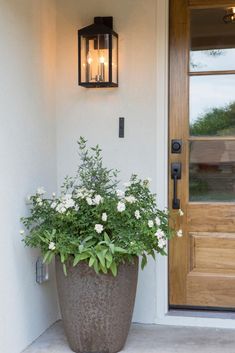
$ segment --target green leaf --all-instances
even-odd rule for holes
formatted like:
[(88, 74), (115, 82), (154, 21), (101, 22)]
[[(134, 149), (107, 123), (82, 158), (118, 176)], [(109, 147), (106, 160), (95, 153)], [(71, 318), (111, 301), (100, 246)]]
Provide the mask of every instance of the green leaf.
[(106, 267), (109, 269), (112, 263), (113, 259), (112, 255), (110, 254), (112, 253), (106, 253), (105, 257), (106, 261)]
[(101, 263), (100, 266), (100, 267), (103, 273), (106, 274), (108, 273), (106, 272), (108, 272), (106, 267), (104, 265), (103, 267)]
[(110, 253), (106, 253), (105, 257), (107, 261), (111, 262), (110, 261), (112, 262), (113, 257), (112, 256)]
[(89, 267), (92, 267), (96, 259), (94, 258), (96, 257), (90, 257), (89, 263)]
[(43, 242), (47, 244), (48, 244), (48, 239), (44, 238), (43, 237), (39, 235), (39, 237), (41, 240)]
[(89, 236), (85, 238), (84, 241), (85, 242), (86, 242), (92, 239), (93, 237), (94, 236)]
[(120, 247), (115, 247), (114, 250), (116, 252), (124, 254), (128, 252), (124, 249)]
[(118, 276), (117, 275), (117, 266), (115, 262), (113, 261), (110, 267), (110, 269), (114, 277)]
[(79, 254), (75, 256), (73, 264), (74, 267), (81, 261), (86, 259), (90, 257), (90, 254), (88, 253), (81, 253), (83, 254)]
[(81, 253), (83, 251), (84, 247), (84, 245), (82, 244), (80, 245), (79, 246), (79, 252)]
[(115, 247), (114, 244), (111, 243), (109, 246), (112, 254), (114, 254), (114, 253), (115, 249), (114, 251)]
[(62, 252), (60, 256), (61, 258), (61, 262), (64, 263), (65, 261), (65, 256)]
[(143, 270), (147, 263), (147, 258), (146, 254), (143, 254), (142, 257), (141, 265), (141, 269)]
[(105, 232), (104, 234), (104, 238), (107, 243), (110, 243), (111, 241), (107, 233)]
[(103, 252), (101, 251), (102, 252), (97, 252), (97, 256), (99, 259), (102, 266), (105, 267), (105, 261)]
[(99, 268), (97, 259), (95, 259), (94, 266), (93, 264), (94, 269), (97, 274), (99, 273)]
[(67, 268), (65, 264), (63, 264), (63, 271), (65, 276), (67, 276)]
[(154, 260), (156, 260), (156, 256), (154, 250), (151, 250), (150, 254)]
[(48, 255), (47, 263), (51, 263), (52, 260), (54, 256), (54, 253), (52, 252), (51, 251), (49, 257)]
[(47, 251), (43, 258), (43, 263), (46, 263), (47, 262), (51, 252), (50, 250), (48, 251)]

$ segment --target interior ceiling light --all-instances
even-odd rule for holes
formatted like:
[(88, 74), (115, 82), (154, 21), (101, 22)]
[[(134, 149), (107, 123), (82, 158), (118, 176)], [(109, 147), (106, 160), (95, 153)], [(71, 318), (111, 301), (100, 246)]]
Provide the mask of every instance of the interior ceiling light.
[(235, 7), (231, 8), (229, 8), (226, 10), (226, 14), (223, 18), (224, 22), (227, 24), (231, 23), (235, 23)]

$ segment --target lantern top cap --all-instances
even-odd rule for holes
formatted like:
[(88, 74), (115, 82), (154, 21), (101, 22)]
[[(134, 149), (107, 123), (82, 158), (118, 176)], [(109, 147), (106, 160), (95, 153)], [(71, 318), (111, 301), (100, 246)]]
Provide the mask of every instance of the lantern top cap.
[(88, 35), (88, 36), (92, 35), (103, 34), (112, 34), (116, 36), (118, 36), (116, 32), (113, 31), (113, 17), (109, 16), (110, 17), (94, 17), (94, 24), (87, 26), (83, 28), (78, 31), (79, 35)]

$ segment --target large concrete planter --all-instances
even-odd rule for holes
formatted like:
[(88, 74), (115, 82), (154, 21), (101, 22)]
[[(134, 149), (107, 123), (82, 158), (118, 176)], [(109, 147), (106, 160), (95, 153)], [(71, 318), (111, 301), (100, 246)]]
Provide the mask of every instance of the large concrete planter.
[(81, 353), (115, 353), (120, 351), (124, 347), (129, 330), (131, 322), (135, 298), (138, 273), (138, 257), (131, 263), (123, 264), (119, 266), (117, 277), (101, 274), (97, 275), (85, 262), (81, 262), (75, 267), (70, 266), (68, 269), (68, 277), (65, 276), (59, 258), (57, 258), (56, 263), (57, 285), (63, 323), (65, 331), (70, 347), (74, 352)]

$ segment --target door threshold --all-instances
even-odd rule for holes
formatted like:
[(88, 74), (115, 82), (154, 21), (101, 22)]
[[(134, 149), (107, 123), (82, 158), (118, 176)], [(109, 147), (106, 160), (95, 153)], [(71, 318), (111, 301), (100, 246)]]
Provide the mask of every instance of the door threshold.
[(220, 319), (226, 319), (235, 320), (235, 312), (233, 311), (222, 311), (214, 310), (216, 311), (210, 310), (199, 310), (179, 309), (169, 309), (167, 316), (176, 317), (196, 318), (201, 318)]

